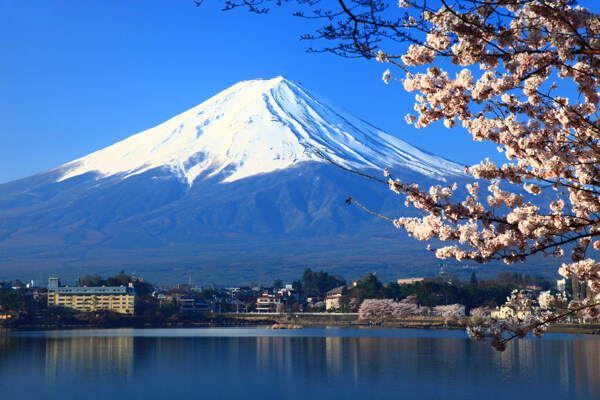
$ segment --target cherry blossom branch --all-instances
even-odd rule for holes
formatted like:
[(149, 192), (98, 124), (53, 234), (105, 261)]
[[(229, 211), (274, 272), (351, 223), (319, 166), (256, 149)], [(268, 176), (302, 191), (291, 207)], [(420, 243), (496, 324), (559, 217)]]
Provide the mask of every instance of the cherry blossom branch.
[[(338, 0), (335, 11), (317, 9), (314, 14), (327, 20), (327, 25), (305, 39), (326, 39), (328, 44), (322, 50), (345, 56), (359, 56), (387, 63), (391, 67), (383, 73), (383, 82), (395, 81), (415, 97), (414, 112), (406, 116), (406, 121), (420, 129), (441, 121), (448, 128), (460, 128), (476, 140), (495, 143), (509, 161), (501, 167), (487, 160), (466, 169), (476, 182), (467, 185), (468, 195), (462, 202), (454, 198), (456, 186), (442, 187), (438, 185), (423, 191), (418, 185), (393, 179), (386, 170), (387, 181), (342, 166), (317, 151), (318, 156), (346, 171), (386, 184), (394, 192), (404, 196), (406, 204), (422, 214), (419, 218), (384, 218), (419, 240), (437, 239), (455, 243), (435, 250), (438, 258), (472, 259), (480, 263), (502, 258), (507, 264), (525, 260), (537, 252), (557, 258), (565, 256), (563, 247), (568, 247), (571, 262), (558, 269), (563, 276), (578, 279), (596, 292), (600, 292), (600, 264), (594, 260), (600, 250), (600, 16), (567, 0), (444, 0), (433, 3), (422, 0), (400, 0), (396, 3), (403, 11), (404, 17), (387, 16), (388, 4), (383, 0)], [(518, 338), (528, 330), (541, 330), (532, 320), (525, 324), (494, 325), (491, 333), (497, 346), (505, 345), (499, 334), (512, 326)], [(264, 0), (229, 0), (227, 4), (234, 2), (261, 11)], [(517, 185), (536, 197), (529, 200), (514, 186), (500, 186), (501, 181)], [(295, 0), (296, 4), (312, 7), (322, 3), (315, 0)], [(488, 194), (480, 193), (479, 184), (487, 181)], [(448, 58), (459, 70), (444, 68)], [(358, 202), (365, 212), (381, 215)]]

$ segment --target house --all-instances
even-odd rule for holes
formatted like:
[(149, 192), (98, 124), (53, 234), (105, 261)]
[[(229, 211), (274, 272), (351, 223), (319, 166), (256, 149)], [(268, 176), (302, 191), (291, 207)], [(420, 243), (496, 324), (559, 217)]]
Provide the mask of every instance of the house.
[(308, 297), (306, 300), (307, 306), (310, 308), (317, 308), (325, 305), (325, 302), (323, 297), (315, 296), (311, 297)]
[(507, 303), (507, 304), (502, 305), (491, 311), (490, 316), (497, 319), (503, 319), (516, 317), (522, 320), (531, 315), (531, 308), (521, 308), (516, 306), (512, 304)]
[(292, 298), (296, 300), (301, 300), (299, 294), (295, 289), (289, 288), (284, 288), (279, 290), (278, 290), (277, 294), (278, 294), (285, 300)]
[(35, 289), (39, 288), (39, 286), (36, 281), (32, 280), (24, 286), (28, 289)]
[(397, 279), (397, 283), (398, 285), (413, 284), (419, 282), (424, 281), (424, 278), (420, 277), (416, 278), (413, 278)]
[(215, 313), (215, 306), (216, 302), (211, 299), (201, 299), (195, 298), (191, 296), (186, 296), (180, 298), (178, 302), (179, 306), (179, 312), (183, 314), (198, 313)]
[(342, 292), (347, 286), (339, 286), (327, 292), (325, 300), (326, 306), (326, 310), (333, 310), (340, 309), (341, 305), (340, 300), (342, 296)]
[(48, 285), (48, 306), (61, 307), (69, 308), (80, 311), (87, 311), (108, 310), (126, 314), (133, 314), (135, 305), (135, 289), (131, 282), (128, 287), (123, 286), (117, 287), (76, 287), (62, 286), (59, 278), (50, 278)]
[(173, 304), (177, 301), (174, 297), (174, 296), (164, 293), (158, 293), (156, 290), (153, 294), (153, 298), (154, 296), (159, 302), (160, 306), (163, 306), (167, 304)]
[(538, 292), (542, 290), (543, 288), (540, 286), (533, 285), (529, 285), (524, 288), (526, 289)]
[(262, 295), (257, 298), (256, 302), (257, 306), (256, 308), (257, 312), (276, 312), (278, 304), (282, 304), (282, 298), (280, 295), (276, 294), (263, 293)]

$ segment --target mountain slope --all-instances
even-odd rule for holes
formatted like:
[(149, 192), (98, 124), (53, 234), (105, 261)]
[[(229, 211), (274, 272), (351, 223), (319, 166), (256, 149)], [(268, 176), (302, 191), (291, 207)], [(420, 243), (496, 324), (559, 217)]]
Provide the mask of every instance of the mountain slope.
[(284, 277), (308, 266), (319, 268), (402, 268), (402, 264), (416, 264), (414, 248), (420, 244), (398, 240), (402, 236), (388, 223), (344, 204), (344, 200), (351, 195), (378, 211), (394, 216), (410, 212), (402, 206), (402, 198), (391, 193), (386, 186), (341, 170), (316, 155), (317, 150), (343, 166), (380, 176), (382, 167), (390, 167), (396, 177), (426, 186), (464, 179), (458, 165), (415, 148), (375, 128), (299, 85), (280, 78), (241, 82), (192, 109), (160, 125), (60, 167), (20, 180), (0, 185), (0, 279), (5, 271), (49, 269), (65, 274), (77, 267), (89, 267), (97, 270), (128, 267), (143, 273), (191, 268), (203, 270), (205, 279), (257, 279), (277, 273)]
[(156, 127), (140, 133), (116, 144), (65, 165), (62, 180), (90, 172), (97, 172), (103, 177), (119, 175), (125, 177), (141, 173), (160, 166), (169, 169), (191, 186), (198, 176), (226, 172), (223, 181), (230, 182), (261, 173), (266, 173), (285, 168), (302, 161), (323, 161), (314, 152), (319, 151), (340, 164), (353, 169), (392, 167), (403, 167), (434, 177), (460, 174), (461, 168), (455, 164), (424, 152), (371, 126), (294, 82), (279, 77), (271, 80), (257, 80), (241, 82), (195, 107)]

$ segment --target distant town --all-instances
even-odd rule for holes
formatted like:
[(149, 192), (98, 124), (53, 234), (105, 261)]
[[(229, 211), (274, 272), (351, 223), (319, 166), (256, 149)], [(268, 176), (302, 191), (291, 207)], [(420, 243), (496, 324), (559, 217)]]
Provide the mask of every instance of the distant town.
[(388, 318), (433, 317), (462, 319), (488, 313), (493, 317), (524, 316), (528, 311), (505, 302), (513, 290), (520, 290), (532, 298), (531, 307), (536, 307), (536, 300), (541, 292), (561, 293), (568, 297), (586, 297), (586, 288), (576, 283), (565, 280), (553, 282), (540, 277), (504, 272), (492, 279), (478, 280), (474, 272), (468, 281), (461, 281), (455, 275), (443, 274), (439, 276), (404, 278), (385, 284), (381, 283), (374, 272), (357, 281), (347, 282), (342, 276), (306, 269), (298, 279), (288, 284), (276, 278), (270, 286), (217, 287), (196, 286), (188, 282), (169, 287), (153, 285), (142, 278), (124, 272), (105, 278), (96, 274), (83, 276), (71, 285), (64, 285), (59, 277), (52, 277), (46, 282), (0, 282), (0, 326), (12, 328), (51, 328), (73, 326), (163, 326), (204, 324), (252, 324), (255, 319), (240, 317), (256, 315), (285, 315), (346, 314), (355, 316), (350, 321), (376, 323)]

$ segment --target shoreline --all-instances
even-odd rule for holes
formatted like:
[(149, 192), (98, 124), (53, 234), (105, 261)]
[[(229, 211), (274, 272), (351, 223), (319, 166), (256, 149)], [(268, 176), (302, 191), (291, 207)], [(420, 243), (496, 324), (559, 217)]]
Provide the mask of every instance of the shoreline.
[[(0, 323), (0, 332), (7, 331), (44, 331), (78, 329), (104, 329), (131, 328), (135, 329), (154, 328), (224, 327), (260, 327), (280, 329), (298, 329), (312, 327), (378, 328), (397, 329), (425, 329), (448, 330), (465, 330), (470, 322), (470, 318), (448, 319), (440, 317), (411, 317), (399, 319), (387, 319), (376, 321), (359, 320), (358, 314), (317, 313), (293, 313), (291, 314), (202, 314), (181, 316), (170, 320), (153, 320), (142, 317), (113, 315), (108, 317), (83, 319), (69, 318), (41, 323), (32, 323), (32, 321), (11, 321), (11, 323)], [(548, 333), (595, 334), (600, 334), (600, 323), (588, 324), (571, 324), (557, 324), (548, 328)]]

